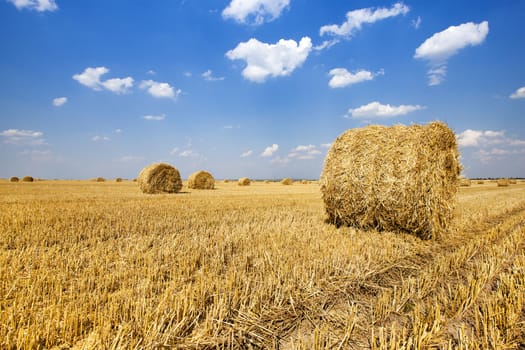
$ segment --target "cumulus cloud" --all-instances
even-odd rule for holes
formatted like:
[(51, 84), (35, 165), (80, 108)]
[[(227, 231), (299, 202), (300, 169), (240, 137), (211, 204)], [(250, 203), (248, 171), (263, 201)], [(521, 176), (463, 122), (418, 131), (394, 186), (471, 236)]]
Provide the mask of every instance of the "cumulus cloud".
[(353, 73), (350, 72), (344, 68), (333, 68), (329, 73), (332, 77), (329, 82), (329, 86), (332, 88), (341, 88), (349, 86), (358, 83), (366, 81), (373, 80), (376, 76), (384, 74), (382, 70), (377, 73), (373, 73), (369, 71), (365, 70), (360, 70)]
[(261, 153), (261, 157), (271, 157), (279, 148), (278, 144), (273, 144), (270, 146), (266, 147), (264, 151)]
[(156, 98), (164, 98), (175, 99), (182, 93), (181, 89), (176, 90), (171, 86), (167, 83), (163, 83), (150, 80), (146, 80), (141, 82), (140, 87), (141, 89), (145, 89), (150, 95)]
[(414, 58), (428, 60), (430, 67), (428, 71), (429, 86), (438, 85), (444, 80), (446, 73), (447, 62), (449, 58), (456, 54), (462, 49), (469, 46), (476, 46), (483, 43), (489, 32), (489, 26), (487, 20), (478, 24), (471, 22), (465, 23), (458, 26), (451, 26), (443, 31), (434, 34), (423, 42), (415, 51)]
[(295, 40), (280, 39), (276, 44), (269, 44), (261, 42), (253, 38), (246, 42), (239, 43), (236, 48), (227, 52), (226, 55), (230, 60), (244, 60), (247, 64), (242, 73), (246, 79), (254, 82), (261, 83), (265, 81), (269, 76), (273, 77), (286, 76), (290, 75), (294, 70), (302, 65), (307, 58), (312, 48), (311, 38), (307, 37), (303, 37), (298, 44)]
[(52, 102), (53, 104), (53, 106), (59, 107), (64, 105), (67, 101), (68, 100), (67, 97), (56, 97), (58, 98), (54, 98)]
[(335, 24), (322, 26), (320, 29), (320, 35), (322, 36), (326, 34), (334, 36), (337, 36), (349, 38), (362, 28), (362, 24), (370, 24), (381, 20), (400, 15), (404, 15), (409, 12), (410, 8), (399, 1), (390, 8), (379, 8), (375, 9), (371, 8), (358, 9), (347, 12), (346, 17), (346, 21), (340, 25)]
[(104, 89), (111, 91), (118, 94), (122, 94), (127, 92), (133, 85), (134, 79), (130, 77), (122, 78), (115, 78), (101, 81), (101, 76), (109, 72), (109, 68), (103, 67), (88, 67), (81, 73), (73, 75), (73, 79), (77, 81), (81, 84), (90, 88), (97, 91), (100, 91)]
[(382, 104), (379, 102), (375, 101), (365, 105), (361, 106), (357, 108), (348, 110), (349, 115), (354, 118), (387, 118), (404, 115), (419, 110), (426, 108), (424, 106), (416, 105), (405, 105), (393, 106), (389, 104)]
[(250, 156), (254, 153), (253, 152), (252, 150), (247, 150), (249, 151), (243, 152), (240, 156), (241, 158), (245, 158)]
[(416, 30), (419, 29), (419, 28), (421, 24), (422, 20), (420, 16), (418, 16), (417, 19), (411, 21), (411, 24)]
[(238, 22), (243, 24), (252, 23), (256, 25), (271, 21), (279, 17), (284, 9), (285, 9), (289, 6), (290, 0), (232, 0), (228, 6), (223, 10), (222, 14), (223, 18), (227, 19), (231, 18)]
[(165, 114), (161, 114), (163, 115), (147, 115), (142, 118), (149, 121), (161, 121), (165, 119)]
[(512, 94), (511, 93), (510, 98), (515, 99), (525, 98), (525, 86), (518, 89)]
[(40, 131), (26, 130), (12, 129), (8, 129), (0, 132), (0, 136), (4, 137), (4, 143), (8, 144), (21, 145), (42, 145), (46, 143), (42, 137), (44, 133)]
[(207, 81), (221, 81), (225, 79), (224, 77), (217, 77), (213, 76), (213, 74), (212, 70), (208, 70), (200, 75)]
[(58, 9), (58, 7), (55, 2), (55, 0), (7, 0), (15, 5), (18, 9), (22, 9), (26, 8), (31, 10), (35, 10), (39, 12), (50, 11), (54, 11)]

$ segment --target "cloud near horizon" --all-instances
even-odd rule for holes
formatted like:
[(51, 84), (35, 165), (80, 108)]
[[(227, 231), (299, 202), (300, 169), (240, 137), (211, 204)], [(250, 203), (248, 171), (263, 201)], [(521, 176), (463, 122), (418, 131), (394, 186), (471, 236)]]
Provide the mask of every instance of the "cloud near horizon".
[(312, 43), (310, 37), (303, 37), (298, 44), (295, 40), (289, 40), (281, 39), (275, 44), (268, 44), (253, 38), (245, 42), (241, 42), (233, 49), (226, 53), (226, 57), (232, 60), (245, 60), (246, 66), (242, 72), (244, 78), (253, 82), (260, 83), (265, 82), (268, 77), (280, 77), (290, 75), (294, 70), (302, 65), (309, 55), (312, 49)]
[(424, 106), (416, 105), (405, 105), (393, 106), (389, 104), (382, 104), (379, 102), (375, 101), (368, 104), (361, 106), (357, 108), (348, 110), (349, 115), (353, 118), (359, 119), (364, 118), (387, 118), (405, 115), (412, 112), (424, 109)]
[(471, 22), (466, 23), (456, 26), (451, 26), (444, 30), (434, 34), (423, 42), (415, 51), (414, 58), (428, 61), (430, 67), (428, 71), (429, 86), (434, 86), (442, 83), (446, 75), (448, 59), (456, 54), (462, 49), (469, 46), (477, 46), (484, 42), (489, 32), (489, 26), (488, 21), (484, 21), (478, 24)]
[(243, 24), (261, 25), (265, 22), (269, 22), (274, 20), (280, 16), (283, 10), (289, 6), (290, 0), (232, 0), (228, 6), (221, 12), (224, 19), (233, 19), (237, 22)]
[(26, 130), (12, 129), (8, 129), (0, 132), (0, 136), (4, 137), (4, 143), (8, 144), (19, 145), (42, 145), (46, 144), (45, 140), (42, 137), (44, 133), (40, 131)]

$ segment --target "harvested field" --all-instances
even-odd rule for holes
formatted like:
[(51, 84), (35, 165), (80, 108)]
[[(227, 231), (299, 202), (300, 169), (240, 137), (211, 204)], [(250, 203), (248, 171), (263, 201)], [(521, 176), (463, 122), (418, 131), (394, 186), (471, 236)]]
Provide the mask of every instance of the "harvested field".
[(525, 347), (525, 183), (505, 187), (473, 186), (459, 189), (458, 202), (449, 231), (436, 240), (423, 240), (409, 234), (367, 231), (327, 224), (318, 183), (284, 187), (279, 183), (252, 182), (248, 188), (232, 183), (217, 182), (215, 191), (190, 190), (176, 195), (164, 194), (153, 196), (142, 193), (135, 182), (108, 182), (103, 185), (88, 181), (45, 181), (26, 186), (4, 180), (0, 184), (0, 349), (94, 348), (257, 349), (456, 349), (519, 349)]

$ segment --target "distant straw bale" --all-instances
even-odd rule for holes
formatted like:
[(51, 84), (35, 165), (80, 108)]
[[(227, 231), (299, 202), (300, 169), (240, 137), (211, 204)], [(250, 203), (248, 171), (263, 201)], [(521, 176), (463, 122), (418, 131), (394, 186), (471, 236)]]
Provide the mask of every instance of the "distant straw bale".
[(470, 187), (471, 185), (471, 180), (467, 178), (460, 178), (460, 184), (459, 182), (460, 187)]
[(509, 184), (517, 184), (517, 180), (515, 179), (509, 179)]
[(484, 184), (484, 180), (479, 180), (478, 179), (477, 184)]
[(204, 171), (201, 170), (194, 173), (189, 176), (188, 181), (188, 187), (192, 189), (214, 189), (215, 184), (215, 180), (211, 173)]
[(106, 179), (102, 177), (98, 177), (94, 180), (97, 182), (105, 182), (106, 180)]
[(498, 179), (497, 182), (497, 186), (500, 187), (506, 187), (510, 185), (510, 183), (509, 179), (504, 178), (502, 179)]
[(223, 183), (228, 183), (231, 181), (229, 179), (225, 179), (224, 178)]
[(306, 180), (301, 180), (300, 183), (303, 184), (308, 184), (308, 181)]
[(284, 178), (281, 180), (281, 184), (286, 185), (292, 185), (294, 181), (290, 178)]
[(269, 182), (271, 181), (267, 179), (263, 181), (265, 184), (271, 183)]
[(8, 180), (11, 182), (19, 182), (19, 178), (15, 176), (12, 177)]
[(143, 193), (153, 194), (164, 193), (176, 193), (180, 191), (183, 186), (179, 171), (174, 167), (165, 163), (154, 163), (142, 169), (137, 179), (139, 187)]
[(251, 182), (249, 178), (245, 177), (243, 177), (238, 180), (238, 185), (241, 186), (249, 186)]
[(119, 177), (118, 176), (115, 180), (115, 182), (123, 182), (123, 179)]
[(30, 176), (25, 176), (22, 178), (22, 182), (33, 182), (34, 180), (34, 178)]
[(446, 125), (440, 122), (433, 122), (425, 126), (421, 125), (404, 126), (400, 125), (390, 127), (380, 126), (371, 126), (348, 130), (339, 136), (332, 145), (325, 159), (323, 171), (320, 180), (322, 196), (329, 221), (337, 225), (346, 225), (364, 229), (372, 229), (408, 232), (426, 239), (438, 236), (449, 227), (455, 205), (455, 197), (459, 186), (459, 175), (461, 168), (455, 135)]

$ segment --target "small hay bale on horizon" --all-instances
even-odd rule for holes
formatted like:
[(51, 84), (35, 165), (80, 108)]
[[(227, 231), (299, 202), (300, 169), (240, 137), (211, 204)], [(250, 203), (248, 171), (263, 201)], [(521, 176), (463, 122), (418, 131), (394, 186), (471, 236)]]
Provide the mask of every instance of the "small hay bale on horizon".
[(238, 185), (241, 186), (249, 186), (251, 182), (249, 178), (245, 177), (243, 177), (238, 180)]
[(215, 180), (211, 173), (201, 170), (191, 174), (189, 178), (188, 179), (188, 188), (193, 189), (214, 189), (215, 184)]
[(510, 183), (509, 179), (503, 178), (502, 179), (498, 179), (497, 182), (497, 186), (500, 187), (506, 187), (510, 185)]
[(414, 234), (424, 239), (435, 238), (447, 230), (452, 219), (461, 168), (455, 133), (442, 122), (433, 122), (427, 125), (396, 126), (388, 127), (375, 125), (347, 130), (334, 141), (326, 156), (320, 180), (321, 192), (329, 222), (339, 226), (351, 226), (361, 229), (375, 229), (385, 231), (406, 232)]
[(138, 177), (137, 182), (139, 187), (143, 193), (151, 194), (168, 193), (176, 193), (180, 191), (183, 186), (179, 171), (174, 167), (166, 163), (155, 163), (143, 168)]
[(484, 184), (484, 180), (479, 180), (478, 179), (477, 184)]
[(19, 178), (15, 176), (12, 177), (8, 180), (11, 182), (19, 182)]
[(509, 179), (509, 184), (517, 184), (517, 180), (515, 179)]
[(106, 179), (102, 177), (98, 177), (94, 180), (97, 182), (105, 182), (106, 180)]
[(24, 182), (34, 182), (34, 178), (31, 176), (24, 176), (21, 181)]
[(459, 186), (462, 187), (470, 187), (472, 183), (470, 179), (466, 178), (460, 178), (460, 181)]
[(284, 185), (292, 185), (294, 181), (290, 178), (284, 178), (281, 180), (281, 184)]

